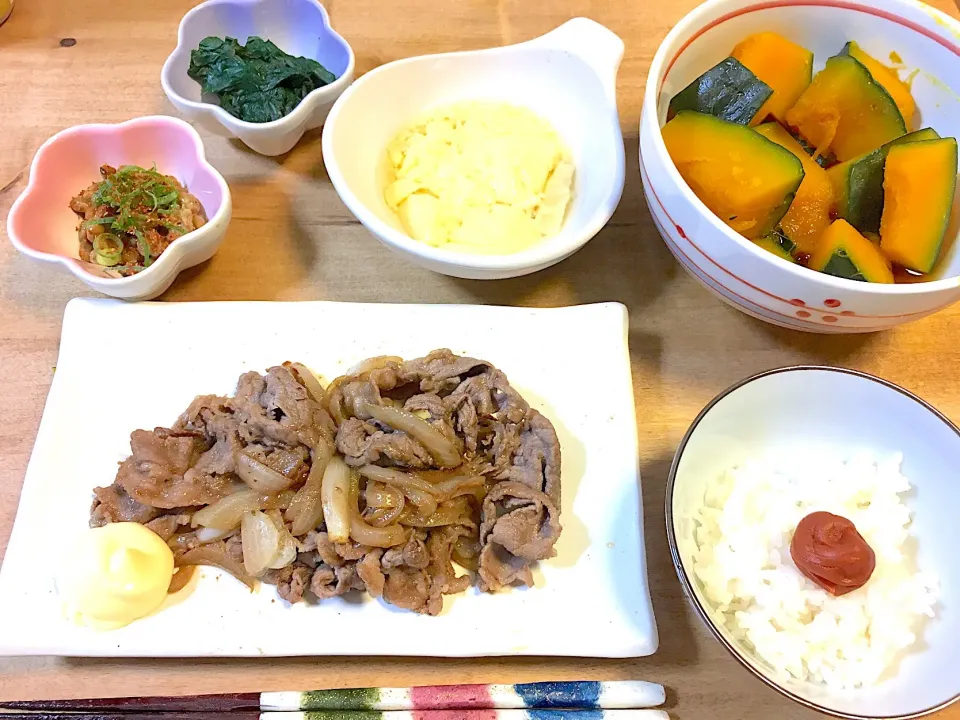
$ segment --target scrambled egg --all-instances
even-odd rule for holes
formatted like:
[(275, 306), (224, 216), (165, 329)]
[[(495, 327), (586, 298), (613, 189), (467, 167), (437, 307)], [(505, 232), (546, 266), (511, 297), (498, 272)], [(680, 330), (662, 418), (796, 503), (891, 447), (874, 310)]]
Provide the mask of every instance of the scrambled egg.
[(58, 582), (58, 589), (65, 614), (76, 624), (102, 630), (119, 628), (156, 610), (165, 600), (174, 570), (173, 552), (160, 537), (144, 526), (133, 522), (119, 522), (88, 530), (71, 545)]
[(384, 193), (386, 204), (396, 212), (410, 237), (430, 245), (463, 252), (489, 254), (511, 254), (525, 249), (558, 232), (571, 197), (574, 174), (573, 159), (552, 126), (529, 110), (505, 104), (486, 102), (464, 102), (435, 112), (397, 134), (387, 147), (388, 183)]

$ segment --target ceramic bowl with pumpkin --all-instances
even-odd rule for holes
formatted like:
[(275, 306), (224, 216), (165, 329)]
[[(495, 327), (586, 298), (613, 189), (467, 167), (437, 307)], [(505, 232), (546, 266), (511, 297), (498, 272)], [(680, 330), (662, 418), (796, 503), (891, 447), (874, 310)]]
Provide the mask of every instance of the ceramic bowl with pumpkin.
[(960, 225), (960, 201), (956, 200), (957, 144), (960, 133), (960, 74), (948, 71), (960, 62), (960, 22), (925, 5), (907, 0), (707, 0), (678, 23), (659, 48), (649, 71), (640, 129), (640, 168), (649, 208), (665, 243), (684, 268), (722, 299), (750, 315), (778, 325), (812, 332), (843, 333), (876, 331), (921, 318), (960, 299), (960, 256), (955, 243)]

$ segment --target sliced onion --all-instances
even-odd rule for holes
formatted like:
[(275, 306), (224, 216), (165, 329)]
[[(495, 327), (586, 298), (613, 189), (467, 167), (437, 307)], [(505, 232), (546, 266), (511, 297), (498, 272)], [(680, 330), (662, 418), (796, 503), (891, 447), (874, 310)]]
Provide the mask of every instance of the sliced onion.
[(350, 528), (350, 536), (354, 541), (363, 545), (382, 548), (389, 548), (406, 543), (406, 533), (400, 525), (395, 524), (377, 528), (367, 524), (357, 513), (351, 517)]
[(479, 542), (477, 537), (460, 537), (454, 544), (452, 555), (453, 561), (466, 569), (474, 572), (478, 570), (479, 550), (480, 552)]
[(392, 508), (404, 505), (404, 498), (403, 493), (396, 488), (391, 486), (387, 486), (375, 481), (371, 481), (367, 482), (364, 494), (365, 503), (368, 508)]
[(377, 508), (373, 509), (368, 507), (361, 515), (361, 518), (372, 527), (379, 528), (395, 523), (403, 511), (403, 505), (399, 505), (392, 508)]
[(283, 520), (278, 510), (273, 510), (267, 513), (268, 518), (272, 521), (280, 536), (280, 549), (277, 555), (269, 565), (270, 568), (277, 569), (284, 567), (292, 563), (297, 558), (297, 547), (296, 542), (284, 524)]
[(297, 493), (289, 488), (275, 495), (263, 495), (259, 496), (261, 509), (276, 509), (285, 510), (290, 506), (296, 497)]
[(243, 554), (243, 565), (249, 575), (258, 576), (266, 570), (275, 560), (283, 550), (281, 536), (273, 521), (265, 514), (258, 510), (244, 514), (241, 520), (241, 534)]
[(466, 558), (475, 558), (479, 555), (480, 549), (478, 537), (459, 537), (454, 545), (455, 552)]
[(241, 452), (236, 457), (237, 473), (244, 482), (260, 494), (276, 494), (288, 488), (296, 480), (280, 473), (245, 453)]
[(201, 527), (196, 530), (195, 535), (197, 539), (201, 544), (205, 544), (218, 541), (223, 539), (235, 532), (236, 527), (224, 530), (211, 527)]
[(414, 527), (427, 528), (456, 524), (461, 521), (467, 516), (469, 511), (467, 499), (462, 497), (447, 502), (442, 505), (433, 513), (429, 515), (422, 513), (420, 509), (408, 506), (401, 514), (399, 520), (400, 524)]
[(396, 356), (383, 356), (376, 356), (362, 361), (347, 371), (347, 376), (359, 376), (386, 367), (391, 363), (399, 364), (403, 363), (403, 358)]
[(173, 594), (178, 592), (184, 588), (190, 581), (193, 577), (196, 566), (183, 566), (174, 572), (167, 590), (168, 594)]
[(461, 476), (440, 482), (433, 486), (433, 490), (436, 497), (441, 500), (448, 500), (463, 495), (470, 495), (482, 499), (486, 493), (486, 480), (484, 476), (480, 475), (474, 475), (472, 476)]
[(191, 521), (192, 527), (201, 526), (223, 531), (229, 531), (239, 527), (243, 514), (261, 508), (261, 497), (258, 492), (248, 488), (231, 494), (205, 507), (193, 514)]
[(355, 404), (357, 410), (395, 429), (406, 433), (421, 444), (441, 467), (455, 467), (461, 464), (462, 460), (460, 453), (454, 442), (425, 420), (409, 412), (394, 407), (382, 406), (366, 401), (358, 400)]
[(405, 507), (405, 495), (395, 487), (383, 485), (373, 480), (367, 480), (364, 496), (367, 507), (360, 517), (371, 526), (377, 528), (381, 528), (396, 522)]
[(228, 555), (222, 543), (218, 544), (204, 545), (188, 551), (176, 558), (176, 566), (181, 567), (200, 565), (217, 567), (226, 571), (252, 589), (255, 585), (255, 579), (246, 572), (244, 565)]
[(350, 533), (349, 495), (350, 491), (351, 471), (341, 457), (337, 456), (330, 459), (323, 474), (321, 489), (322, 512), (326, 526), (328, 535), (331, 542), (348, 542)]
[(297, 362), (285, 363), (294, 373), (297, 378), (304, 386), (315, 401), (325, 407), (327, 400), (327, 394), (322, 385), (317, 377), (312, 371), (302, 364)]
[(326, 443), (321, 443), (312, 454), (312, 462), (310, 472), (305, 483), (297, 493), (289, 505), (285, 514), (286, 519), (292, 522), (291, 531), (293, 535), (299, 536), (317, 528), (324, 516), (322, 501), (322, 484), (324, 475), (332, 455), (332, 448)]
[(432, 515), (436, 511), (437, 501), (433, 493), (434, 487), (429, 483), (413, 474), (404, 472), (391, 468), (384, 468), (374, 465), (365, 465), (359, 469), (360, 474), (369, 479), (377, 481), (400, 489), (411, 502), (419, 507), (424, 516)]
[(350, 537), (358, 544), (385, 548), (406, 543), (406, 532), (398, 525), (394, 524), (381, 527), (374, 527), (365, 522), (359, 512), (359, 497), (360, 475), (354, 471), (351, 475), (349, 485), (348, 506), (350, 525)]
[(306, 450), (299, 447), (297, 452), (291, 450), (281, 449), (277, 449), (270, 453), (265, 464), (270, 468), (278, 472), (286, 477), (295, 479), (299, 476), (299, 472), (304, 466), (304, 462), (306, 458)]

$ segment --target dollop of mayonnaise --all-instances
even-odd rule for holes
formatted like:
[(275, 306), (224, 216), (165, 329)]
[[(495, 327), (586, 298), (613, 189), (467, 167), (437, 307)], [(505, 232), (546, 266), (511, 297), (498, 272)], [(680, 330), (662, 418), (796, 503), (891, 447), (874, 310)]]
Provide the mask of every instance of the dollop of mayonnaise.
[(464, 252), (488, 254), (511, 254), (525, 249), (560, 231), (572, 191), (574, 168), (572, 157), (553, 127), (528, 109), (496, 102), (464, 102), (436, 111), (399, 132), (389, 144), (386, 151), (388, 180), (383, 199), (397, 214), (409, 236), (433, 246)]
[(161, 538), (143, 525), (122, 521), (91, 529), (79, 537), (68, 551), (58, 583), (58, 590), (66, 616), (75, 623), (100, 630), (108, 630), (122, 627), (153, 612), (163, 603), (174, 571), (173, 552)]

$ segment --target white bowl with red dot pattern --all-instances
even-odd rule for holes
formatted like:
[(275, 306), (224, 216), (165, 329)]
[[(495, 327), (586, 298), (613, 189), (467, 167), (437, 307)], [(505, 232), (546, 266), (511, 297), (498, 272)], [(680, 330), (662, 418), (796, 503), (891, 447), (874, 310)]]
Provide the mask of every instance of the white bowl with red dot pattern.
[(960, 299), (960, 253), (956, 241), (960, 227), (960, 200), (956, 203), (934, 279), (923, 283), (888, 285), (859, 282), (822, 274), (780, 259), (738, 235), (709, 211), (682, 179), (667, 153), (660, 130), (665, 121), (670, 98), (703, 72), (729, 55), (736, 42), (757, 31), (775, 31), (813, 51), (815, 72), (849, 40), (856, 40), (870, 53), (885, 60), (894, 52), (901, 58), (900, 76), (912, 78), (911, 87), (919, 112), (917, 128), (931, 126), (942, 136), (960, 137), (960, 73), (948, 70), (960, 66), (960, 23), (941, 12), (914, 0), (708, 0), (682, 19), (659, 47), (648, 74), (640, 127), (640, 169), (649, 208), (662, 237), (680, 264), (716, 295), (747, 314), (778, 325), (811, 332), (834, 333), (871, 332), (902, 324), (936, 312)]

